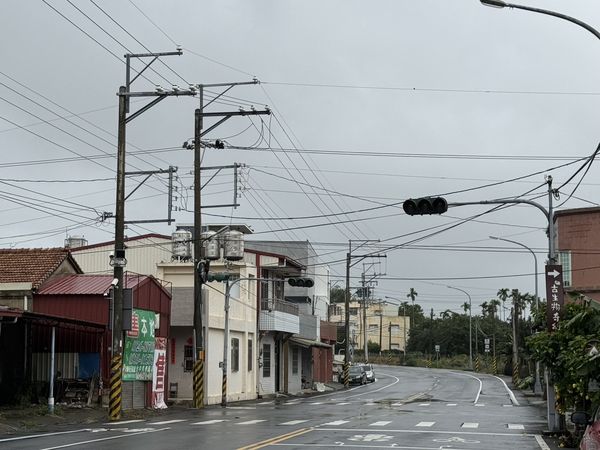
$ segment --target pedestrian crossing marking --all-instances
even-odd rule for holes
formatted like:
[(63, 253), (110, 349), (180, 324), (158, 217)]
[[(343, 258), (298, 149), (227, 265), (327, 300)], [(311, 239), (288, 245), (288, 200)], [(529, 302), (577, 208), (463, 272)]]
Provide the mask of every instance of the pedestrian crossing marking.
[(143, 419), (132, 419), (134, 420), (119, 421), (106, 423), (103, 425), (114, 425), (129, 424), (133, 423), (142, 422), (145, 420)]
[(338, 421), (334, 421), (322, 424), (325, 426), (337, 426), (342, 425), (349, 422), (350, 421), (344, 420), (336, 420)]
[(395, 406), (400, 407), (398, 406), (403, 406), (403, 403), (394, 403), (390, 406)]
[(478, 404), (474, 404), (476, 405), (474, 406), (481, 407), (486, 405), (481, 403), (476, 403)]
[(340, 402), (342, 403), (337, 403), (336, 406), (341, 406), (350, 404), (350, 402)]
[(422, 403), (417, 406), (430, 406), (430, 403)]
[(373, 402), (369, 402), (364, 404), (366, 405), (364, 406), (376, 406), (377, 404)]
[(171, 424), (175, 423), (182, 422), (186, 421), (188, 419), (172, 419), (174, 420), (169, 420), (154, 422), (149, 423), (149, 425), (160, 425)]
[(225, 421), (225, 419), (214, 419), (216, 420), (211, 420), (203, 421), (192, 423), (192, 425), (207, 425), (219, 423)]
[(259, 423), (264, 422), (267, 420), (265, 419), (254, 419), (256, 420), (251, 420), (237, 423), (237, 425), (251, 425)]
[(280, 425), (285, 426), (291, 425), (295, 425), (309, 421), (309, 419), (306, 419), (302, 420), (294, 420), (282, 423), (278, 424)]
[(390, 421), (379, 421), (371, 424), (368, 426), (385, 426), (392, 422)]
[(308, 404), (313, 405), (321, 405), (324, 403), (322, 402), (311, 402)]
[(445, 406), (457, 406), (457, 404), (455, 403), (449, 403)]
[(461, 425), (462, 428), (478, 428), (479, 424), (480, 423), (474, 423), (466, 422)]
[(507, 424), (507, 428), (513, 430), (524, 430), (524, 425), (520, 424)]
[(436, 423), (434, 422), (428, 422), (424, 421), (422, 422), (418, 422), (420, 423), (416, 424), (416, 427), (431, 427)]
[(505, 407), (513, 407), (513, 405), (511, 404), (506, 404), (501, 406)]
[(257, 404), (257, 405), (261, 406), (266, 405), (274, 404), (274, 401), (264, 401), (266, 402), (261, 402)]

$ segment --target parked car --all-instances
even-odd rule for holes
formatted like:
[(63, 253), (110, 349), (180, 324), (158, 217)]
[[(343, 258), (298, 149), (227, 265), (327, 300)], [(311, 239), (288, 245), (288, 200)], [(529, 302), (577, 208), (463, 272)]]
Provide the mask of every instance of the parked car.
[(371, 364), (364, 364), (363, 366), (365, 369), (367, 380), (369, 382), (375, 382), (376, 380), (373, 365)]
[(367, 384), (367, 375), (364, 366), (360, 365), (354, 365), (349, 368), (349, 384)]
[(591, 417), (587, 412), (577, 411), (572, 414), (571, 420), (574, 424), (582, 426), (587, 426), (580, 444), (580, 450), (595, 450), (600, 449), (600, 408), (599, 406)]

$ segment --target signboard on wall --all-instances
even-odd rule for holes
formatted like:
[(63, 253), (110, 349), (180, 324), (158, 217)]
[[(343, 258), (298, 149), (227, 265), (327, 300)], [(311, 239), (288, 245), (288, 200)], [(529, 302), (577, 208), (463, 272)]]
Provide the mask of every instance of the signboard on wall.
[(132, 319), (131, 330), (127, 331), (125, 342), (123, 358), (123, 381), (147, 381), (152, 380), (155, 348), (155, 323), (156, 317), (154, 312), (138, 309), (134, 309), (132, 313)]

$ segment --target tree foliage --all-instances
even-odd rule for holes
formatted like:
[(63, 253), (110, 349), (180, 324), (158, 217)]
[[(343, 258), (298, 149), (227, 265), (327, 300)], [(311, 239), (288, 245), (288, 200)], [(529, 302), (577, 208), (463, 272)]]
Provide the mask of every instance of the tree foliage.
[[(540, 360), (549, 368), (551, 380), (554, 384), (556, 392), (558, 410), (562, 413), (571, 408), (582, 407), (600, 402), (600, 391), (588, 392), (589, 380), (600, 380), (600, 359), (593, 359), (588, 355), (591, 345), (600, 341), (600, 311), (592, 308), (585, 302), (568, 303), (563, 310), (563, 314), (558, 330), (554, 332), (542, 331), (530, 337), (526, 342), (534, 357)], [(537, 321), (543, 319), (543, 310), (537, 311)]]

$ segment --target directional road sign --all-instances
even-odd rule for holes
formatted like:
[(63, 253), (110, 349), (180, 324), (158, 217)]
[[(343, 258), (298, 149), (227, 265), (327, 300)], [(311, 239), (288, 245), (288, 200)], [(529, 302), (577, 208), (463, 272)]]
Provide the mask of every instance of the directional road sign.
[(545, 265), (545, 272), (547, 301), (547, 321), (548, 331), (552, 332), (557, 330), (564, 305), (563, 272), (562, 265)]

